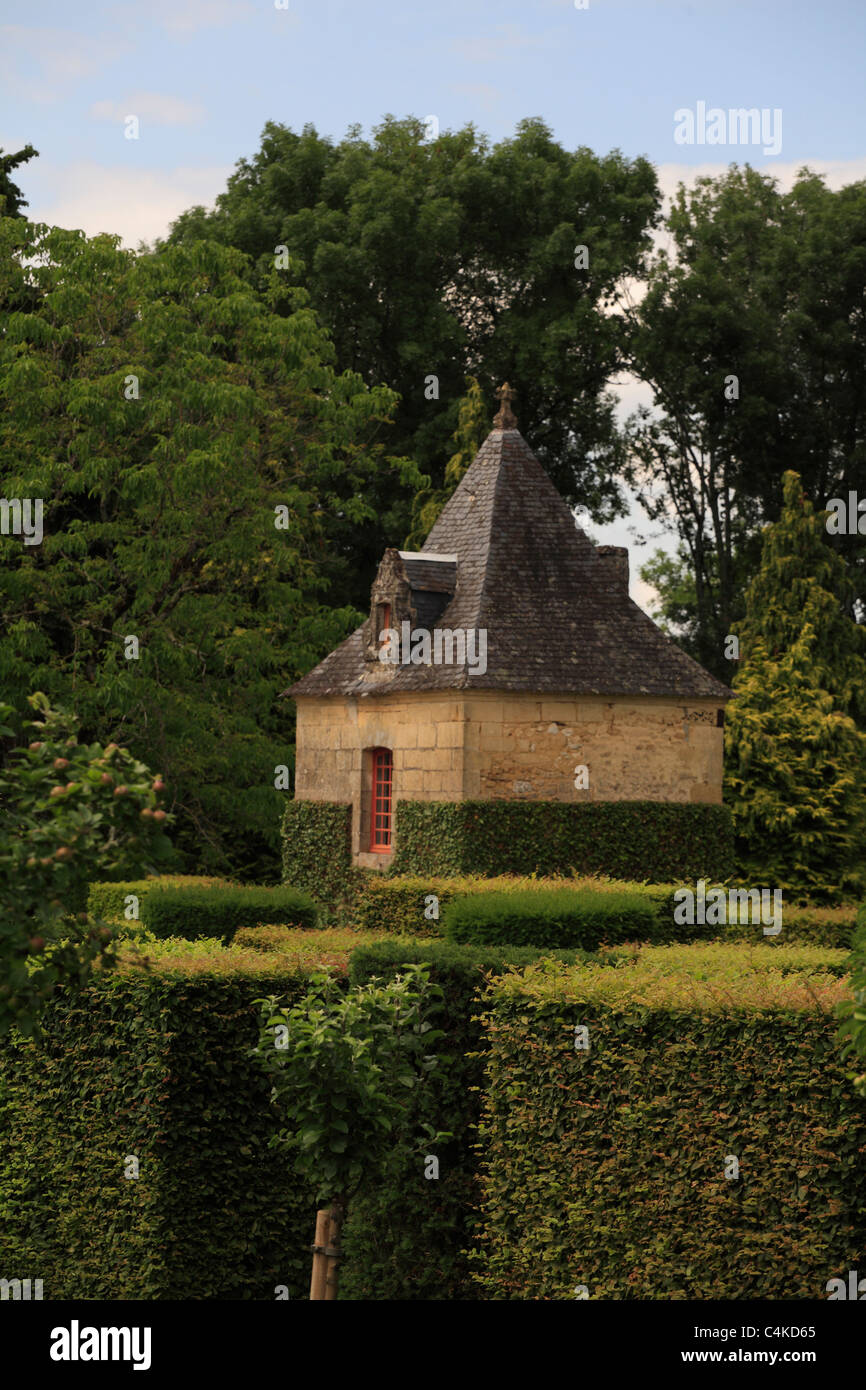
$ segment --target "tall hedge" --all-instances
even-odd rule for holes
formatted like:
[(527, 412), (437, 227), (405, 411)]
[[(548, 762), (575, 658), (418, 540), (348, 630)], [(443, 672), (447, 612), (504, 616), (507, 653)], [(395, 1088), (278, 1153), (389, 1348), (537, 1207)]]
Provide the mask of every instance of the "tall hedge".
[[(50, 1008), (45, 1042), (18, 1041), (0, 1056), (0, 1215), (0, 1265), (6, 1277), (42, 1277), (46, 1299), (274, 1299), (277, 1285), (286, 1285), (291, 1298), (307, 1297), (315, 1202), (267, 1144), (276, 1122), (269, 1103), (269, 1084), (249, 1052), (258, 1038), (257, 997), (274, 993), (296, 999), (304, 994), (308, 968), (258, 952), (229, 952), (209, 942), (206, 948), (160, 956), (160, 947), (149, 947), (150, 968), (107, 973), (74, 1001), (60, 1000)], [(124, 1176), (127, 1156), (138, 1158), (139, 1178)]]
[[(834, 958), (823, 968), (817, 948), (806, 948), (800, 969), (778, 970), (779, 954), (754, 948), (751, 965), (742, 946), (696, 946), (644, 950), (633, 968), (578, 971), (549, 964), (498, 977), (489, 989), (484, 1020), (488, 1046), (483, 1120), (483, 1213), (474, 1260), (482, 1296), (497, 1299), (595, 1299), (822, 1299), (829, 1280), (862, 1266), (866, 1237), (866, 1105), (854, 1096), (837, 1051), (833, 1010), (849, 989)], [(739, 1177), (725, 1175), (732, 1157), (739, 1162)], [(787, 965), (796, 966), (797, 947), (787, 949)]]
[(281, 827), (283, 883), (307, 891), (315, 899), (332, 905), (340, 902), (354, 891), (360, 876), (352, 864), (351, 841), (352, 806), (347, 803), (293, 800), (286, 804)]
[(733, 868), (731, 818), (726, 806), (640, 801), (578, 803), (470, 800), (461, 802), (398, 801), (396, 809), (396, 845), (392, 873), (443, 876), (478, 874), (483, 876), (574, 873), (656, 883), (703, 878), (718, 880), (728, 878)]
[[(428, 963), (431, 979), (443, 989), (442, 1008), (435, 1025), (446, 1033), (439, 1049), (442, 1064), (426, 1079), (415, 1118), (454, 1135), (450, 1141), (437, 1147), (439, 1178), (426, 1178), (420, 1166), (394, 1173), (389, 1188), (362, 1193), (354, 1200), (345, 1232), (346, 1261), (341, 1276), (341, 1299), (436, 1300), (474, 1299), (479, 1295), (470, 1277), (467, 1250), (471, 1243), (477, 1194), (477, 1159), (474, 1148), (483, 1074), (483, 1035), (475, 1018), (478, 994), (488, 973), (500, 973), (511, 964), (526, 965), (539, 958), (539, 951), (520, 947), (482, 948), (438, 941), (416, 942), (394, 939), (361, 946), (350, 956), (349, 983), (362, 984), (373, 978), (391, 979), (408, 962)], [(561, 961), (588, 963), (596, 958), (579, 951), (555, 953)]]

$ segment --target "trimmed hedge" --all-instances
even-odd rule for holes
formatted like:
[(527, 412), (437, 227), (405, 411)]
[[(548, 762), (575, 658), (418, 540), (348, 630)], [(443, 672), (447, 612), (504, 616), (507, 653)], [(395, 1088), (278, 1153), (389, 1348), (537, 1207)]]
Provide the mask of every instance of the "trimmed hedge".
[[(581, 1284), (592, 1299), (824, 1299), (828, 1280), (857, 1267), (866, 1245), (866, 1112), (847, 1084), (835, 1041), (834, 1009), (849, 991), (838, 963), (812, 948), (780, 954), (725, 945), (643, 949), (632, 968), (577, 971), (547, 962), (493, 980), (486, 997), (487, 1079), (480, 1136), (483, 1151), (482, 1216), (473, 1262), (482, 1297), (507, 1300), (572, 1299)], [(576, 1050), (576, 1024), (588, 1027), (589, 1050)], [(739, 1178), (724, 1176), (730, 1155), (739, 1161)]]
[(120, 882), (94, 882), (89, 885), (87, 904), (88, 914), (95, 919), (108, 922), (121, 923), (125, 926), (132, 925), (125, 915), (126, 898), (131, 894), (139, 898), (139, 905), (148, 894), (166, 887), (198, 887), (227, 886), (231, 880), (199, 876), (164, 875), (150, 877), (145, 879)]
[(859, 909), (852, 945), (852, 951), (846, 963), (849, 970), (852, 997), (840, 1007), (839, 1014), (843, 1021), (838, 1037), (843, 1046), (842, 1056), (855, 1068), (852, 1078), (858, 1093), (866, 1100), (866, 902)]
[[(439, 1049), (443, 1063), (431, 1072), (416, 1099), (415, 1119), (451, 1133), (455, 1137), (435, 1150), (440, 1162), (439, 1179), (425, 1179), (421, 1165), (396, 1175), (392, 1190), (358, 1195), (345, 1226), (346, 1261), (341, 1272), (340, 1298), (436, 1300), (472, 1299), (478, 1296), (470, 1278), (467, 1250), (471, 1240), (477, 1193), (477, 1161), (473, 1147), (483, 1079), (483, 1036), (474, 1015), (477, 991), (485, 984), (485, 975), (538, 960), (538, 950), (514, 947), (484, 949), (441, 941), (417, 942), (392, 938), (355, 949), (350, 959), (349, 976), (351, 984), (363, 984), (374, 978), (392, 979), (406, 963), (429, 963), (431, 980), (443, 989), (442, 1011), (434, 1023), (446, 1033)], [(562, 962), (590, 964), (598, 959), (578, 950), (554, 953)]]
[(637, 801), (579, 803), (469, 800), (460, 802), (396, 802), (396, 845), (392, 873), (443, 876), (473, 873), (493, 878), (504, 873), (552, 875), (573, 872), (588, 875), (606, 875), (622, 880), (664, 882), (705, 878), (716, 880), (728, 878), (733, 869), (733, 841), (730, 811), (722, 805)]
[[(307, 1297), (316, 1203), (267, 1144), (277, 1124), (269, 1102), (270, 1084), (250, 1053), (258, 1038), (257, 997), (277, 993), (296, 1000), (305, 994), (308, 969), (266, 954), (227, 950), (212, 941), (149, 947), (149, 971), (127, 967), (103, 975), (75, 1001), (58, 1000), (49, 1007), (44, 1045), (20, 1040), (0, 1054), (0, 1094), (5, 1112), (0, 1141), (0, 1264), (6, 1277), (42, 1277), (46, 1299), (274, 1299), (277, 1285), (287, 1285), (291, 1299)], [(125, 1178), (125, 1161), (130, 1154), (139, 1160), (139, 1179)]]
[[(680, 927), (673, 921), (674, 895), (678, 885), (622, 882), (601, 878), (550, 878), (506, 877), (485, 879), (470, 875), (448, 878), (372, 874), (354, 908), (353, 920), (365, 930), (380, 930), (419, 937), (442, 937), (447, 906), (455, 899), (484, 894), (543, 892), (553, 889), (588, 890), (598, 893), (628, 893), (643, 898), (652, 905), (658, 921), (649, 938), (658, 942), (680, 939), (758, 940), (774, 947), (793, 942), (845, 948), (851, 939), (857, 909), (850, 907), (828, 909), (783, 906), (783, 931), (777, 936), (764, 937), (759, 926), (739, 922), (721, 927), (709, 926)], [(433, 906), (426, 901), (432, 895), (438, 899), (438, 919), (424, 915)]]
[(596, 892), (562, 888), (506, 894), (480, 894), (454, 900), (445, 911), (444, 925), (446, 936), (455, 942), (494, 945), (512, 944), (538, 948), (577, 948), (591, 950), (602, 944), (651, 939), (658, 925), (658, 916), (651, 902), (637, 894)]
[(293, 800), (286, 804), (281, 827), (283, 882), (307, 892), (320, 901), (335, 905), (354, 892), (360, 879), (359, 871), (352, 864), (351, 841), (352, 804), (313, 801)]
[(316, 904), (306, 893), (291, 887), (271, 888), (234, 885), (225, 887), (188, 887), (162, 888), (147, 895), (141, 903), (141, 923), (155, 937), (181, 936), (190, 939), (207, 936), (218, 936), (228, 941), (238, 928), (277, 924), (312, 929), (318, 926), (319, 912)]

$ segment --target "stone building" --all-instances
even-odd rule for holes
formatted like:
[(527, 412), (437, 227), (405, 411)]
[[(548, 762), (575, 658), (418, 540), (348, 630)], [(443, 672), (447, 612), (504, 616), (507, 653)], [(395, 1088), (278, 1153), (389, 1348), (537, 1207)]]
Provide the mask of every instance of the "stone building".
[(394, 803), (399, 799), (647, 800), (721, 802), (724, 706), (733, 693), (668, 639), (628, 596), (629, 566), (626, 548), (595, 545), (587, 538), (519, 432), (505, 387), (494, 427), (418, 553), (387, 549), (372, 587), (368, 620), (290, 691), (297, 705), (296, 799), (351, 803), (354, 863), (386, 868), (394, 849)]

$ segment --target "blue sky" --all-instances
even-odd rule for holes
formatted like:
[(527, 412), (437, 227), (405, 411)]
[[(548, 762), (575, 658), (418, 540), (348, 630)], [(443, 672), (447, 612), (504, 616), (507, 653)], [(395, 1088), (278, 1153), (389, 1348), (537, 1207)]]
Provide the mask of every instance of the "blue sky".
[[(308, 122), (338, 139), (354, 121), (368, 130), (386, 113), (436, 117), (442, 130), (473, 122), (495, 140), (509, 136), (522, 116), (541, 115), (564, 145), (645, 155), (657, 165), (663, 189), (672, 191), (678, 180), (747, 160), (788, 184), (804, 162), (823, 172), (834, 187), (866, 176), (866, 3), (862, 0), (609, 0), (574, 1), (379, 0), (289, 0), (284, 10), (270, 0), (147, 0), (119, 3), (1, 0), (0, 5), (0, 146), (13, 150), (30, 141), (41, 157), (18, 172), (32, 218), (95, 232), (115, 231), (131, 246), (165, 232), (172, 218), (194, 202), (212, 203), (238, 158), (254, 154), (266, 119), (299, 128)], [(781, 111), (781, 151), (766, 157), (761, 145), (676, 144), (675, 113), (701, 103), (724, 110), (745, 107)], [(620, 525), (593, 530), (599, 540), (634, 543)], [(140, 119), (139, 139), (124, 138), (124, 120), (131, 113)], [(640, 392), (624, 387), (624, 407), (641, 399)]]

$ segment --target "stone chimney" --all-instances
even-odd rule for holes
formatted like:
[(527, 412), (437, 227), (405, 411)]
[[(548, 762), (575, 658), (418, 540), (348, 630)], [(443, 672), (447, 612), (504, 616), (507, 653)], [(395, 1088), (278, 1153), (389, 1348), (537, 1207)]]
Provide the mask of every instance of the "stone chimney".
[(601, 545), (596, 548), (596, 553), (603, 566), (602, 572), (606, 583), (611, 590), (628, 598), (629, 586), (629, 553), (627, 547), (608, 545)]

